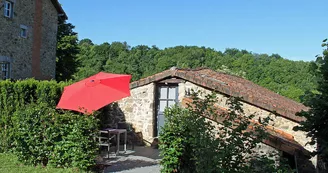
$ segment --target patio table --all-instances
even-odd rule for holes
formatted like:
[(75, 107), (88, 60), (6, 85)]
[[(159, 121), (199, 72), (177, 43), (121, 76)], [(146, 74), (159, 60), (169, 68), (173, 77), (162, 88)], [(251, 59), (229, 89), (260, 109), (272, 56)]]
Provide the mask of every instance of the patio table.
[(124, 152), (126, 152), (127, 135), (127, 130), (125, 129), (119, 129), (107, 128), (102, 130), (101, 129), (101, 133), (105, 133), (112, 134), (117, 136), (117, 149), (116, 154), (119, 154), (120, 138), (120, 136), (123, 132), (124, 134)]

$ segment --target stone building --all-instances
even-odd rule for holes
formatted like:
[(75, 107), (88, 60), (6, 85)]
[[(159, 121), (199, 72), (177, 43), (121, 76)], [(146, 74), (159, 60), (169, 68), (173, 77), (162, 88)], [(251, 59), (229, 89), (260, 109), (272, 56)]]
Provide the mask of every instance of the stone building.
[[(241, 97), (244, 110), (246, 114), (255, 114), (254, 122), (260, 117), (265, 117), (270, 115), (273, 120), (267, 128), (270, 135), (268, 139), (263, 142), (258, 150), (262, 150), (266, 152), (276, 152), (289, 159), (290, 163), (301, 172), (312, 172), (316, 163), (316, 158), (310, 158), (310, 152), (316, 148), (306, 144), (310, 139), (306, 137), (306, 132), (294, 131), (292, 128), (305, 119), (295, 115), (295, 113), (308, 108), (301, 104), (272, 92), (245, 79), (235, 76), (213, 71), (205, 68), (199, 69), (179, 69), (173, 68), (131, 83), (131, 96), (118, 102), (120, 108), (124, 115), (124, 120), (132, 125), (135, 131), (141, 133), (144, 141), (151, 143), (158, 135), (165, 118), (163, 114), (165, 107), (176, 104), (185, 105), (185, 103), (190, 102), (188, 95), (191, 90), (200, 91), (207, 93), (214, 91), (218, 92), (218, 106), (225, 110), (229, 108), (225, 101), (231, 96)], [(216, 119), (211, 119), (212, 122), (221, 123)]]
[(64, 20), (68, 18), (57, 0), (0, 0), (0, 66), (1, 68), (0, 79), (5, 79), (9, 78), (14, 79), (24, 79), (33, 77), (37, 79), (50, 79), (55, 77), (57, 32), (58, 22), (60, 18)]

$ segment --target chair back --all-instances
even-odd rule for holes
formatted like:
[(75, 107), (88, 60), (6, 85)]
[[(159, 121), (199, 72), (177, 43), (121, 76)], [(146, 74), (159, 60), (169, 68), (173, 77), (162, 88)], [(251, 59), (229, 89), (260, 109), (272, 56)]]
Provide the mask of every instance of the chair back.
[(118, 123), (117, 124), (117, 129), (126, 129), (128, 131), (132, 131), (132, 129), (131, 124), (124, 122), (120, 122)]

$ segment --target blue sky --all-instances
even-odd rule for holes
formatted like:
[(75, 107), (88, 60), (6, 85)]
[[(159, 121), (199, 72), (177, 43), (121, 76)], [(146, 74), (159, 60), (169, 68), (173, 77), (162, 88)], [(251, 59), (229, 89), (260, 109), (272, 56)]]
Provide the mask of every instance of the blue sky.
[(125, 41), (132, 46), (141, 45), (155, 45), (160, 48), (171, 47), (179, 45), (192, 45), (209, 47), (222, 51), (226, 48), (233, 48), (244, 49), (257, 53), (266, 53), (268, 54), (277, 53), (286, 58), (294, 60), (303, 60), (307, 61), (314, 60), (316, 55), (322, 53), (321, 41), (328, 36), (327, 8), (328, 4), (328, 0), (100, 0), (96, 1), (84, 0), (59, 0), (67, 14), (71, 23), (76, 26), (76, 31), (79, 35), (79, 39), (90, 38), (94, 43), (99, 44), (104, 42)]

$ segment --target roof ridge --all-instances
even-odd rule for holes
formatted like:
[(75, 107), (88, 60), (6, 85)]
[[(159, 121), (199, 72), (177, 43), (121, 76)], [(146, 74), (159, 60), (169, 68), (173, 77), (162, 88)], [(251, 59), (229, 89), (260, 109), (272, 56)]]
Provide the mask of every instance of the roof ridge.
[(191, 68), (181, 68), (173, 66), (173, 67), (170, 68), (170, 70), (177, 70), (192, 71), (198, 71), (206, 69), (213, 70), (207, 67), (203, 67)]
[(179, 70), (190, 71), (195, 71), (208, 70), (213, 71), (213, 72), (218, 74), (222, 74), (235, 77), (247, 80), (248, 79), (246, 79), (242, 77), (237, 75), (231, 74), (225, 72), (214, 70), (210, 68), (206, 67), (199, 67), (192, 69), (194, 68), (179, 68), (174, 66), (169, 69)]
[[(235, 77), (243, 79), (249, 81), (249, 80), (242, 77), (234, 74), (230, 74), (222, 71), (218, 71), (210, 69), (211, 70), (216, 73), (219, 74), (223, 74)], [(250, 82), (251, 82), (251, 81), (250, 80)]]

